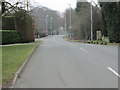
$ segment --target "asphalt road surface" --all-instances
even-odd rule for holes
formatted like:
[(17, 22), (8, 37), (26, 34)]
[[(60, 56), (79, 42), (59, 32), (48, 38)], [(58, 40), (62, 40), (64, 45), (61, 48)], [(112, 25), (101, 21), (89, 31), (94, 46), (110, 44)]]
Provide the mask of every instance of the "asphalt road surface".
[(62, 39), (62, 36), (48, 36), (50, 37), (43, 38), (43, 44), (39, 46), (31, 58), (21, 77), (17, 82), (15, 85), (15, 88), (117, 88), (118, 86), (118, 78), (119, 76), (117, 72), (118, 72), (118, 46), (110, 46), (98, 45), (86, 44), (74, 42), (69, 42)]

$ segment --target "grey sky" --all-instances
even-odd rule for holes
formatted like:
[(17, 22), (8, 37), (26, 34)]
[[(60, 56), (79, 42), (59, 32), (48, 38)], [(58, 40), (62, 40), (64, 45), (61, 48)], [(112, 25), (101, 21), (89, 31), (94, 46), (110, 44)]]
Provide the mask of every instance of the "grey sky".
[(71, 4), (72, 8), (75, 8), (76, 6), (76, 4), (77, 0), (36, 0), (36, 2), (38, 2), (42, 5), (52, 9), (54, 10), (58, 10), (58, 11), (62, 12), (67, 8), (69, 7), (68, 4)]
[[(56, 10), (62, 12), (64, 12), (66, 8), (69, 8), (69, 5), (67, 4), (71, 4), (71, 7), (74, 8), (76, 7), (76, 4), (77, 0), (35, 0), (35, 2), (37, 2), (41, 4), (43, 6), (45, 6), (52, 9), (52, 10)], [(97, 0), (93, 0), (96, 2), (97, 2)], [(91, 0), (87, 0), (89, 1)]]
[[(69, 5), (67, 4), (71, 4), (71, 7), (74, 8), (76, 7), (76, 4), (77, 0), (27, 0), (30, 1), (32, 3), (36, 3), (33, 5), (39, 6), (37, 5), (41, 5), (49, 8), (53, 10), (58, 10), (56, 11), (64, 12), (66, 8), (69, 8)], [(26, 0), (5, 0), (8, 1), (14, 2), (19, 1), (28, 1)], [(93, 0), (93, 1), (97, 2), (97, 0)], [(86, 0), (90, 2), (91, 0)], [(81, 0), (79, 1), (83, 1), (85, 0)]]

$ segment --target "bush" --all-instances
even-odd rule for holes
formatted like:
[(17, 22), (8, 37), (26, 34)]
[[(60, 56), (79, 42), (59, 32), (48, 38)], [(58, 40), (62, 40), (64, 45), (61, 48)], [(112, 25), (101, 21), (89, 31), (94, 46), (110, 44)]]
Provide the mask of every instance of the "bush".
[(20, 39), (19, 40), (19, 35), (17, 31), (6, 30), (2, 30), (1, 29), (0, 34), (2, 33), (2, 43), (0, 43), (1, 44), (11, 44), (18, 43)]

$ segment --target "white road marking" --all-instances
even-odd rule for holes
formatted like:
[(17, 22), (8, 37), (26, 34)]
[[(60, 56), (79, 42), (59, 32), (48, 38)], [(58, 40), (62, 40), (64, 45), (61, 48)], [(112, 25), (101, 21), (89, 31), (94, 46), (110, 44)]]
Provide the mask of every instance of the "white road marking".
[(88, 53), (85, 49), (81, 48), (80, 47), (81, 50), (87, 53)]
[(120, 75), (114, 70), (110, 67), (106, 68), (109, 70), (117, 76), (120, 77)]

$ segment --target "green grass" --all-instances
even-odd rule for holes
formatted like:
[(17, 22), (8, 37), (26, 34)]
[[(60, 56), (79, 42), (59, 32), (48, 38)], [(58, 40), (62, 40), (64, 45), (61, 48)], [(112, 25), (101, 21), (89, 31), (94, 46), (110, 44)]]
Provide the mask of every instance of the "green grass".
[(96, 42), (101, 43), (107, 43), (107, 42), (100, 40), (96, 40), (94, 41), (92, 42), (94, 43), (98, 43)]
[(31, 54), (34, 48), (39, 42), (40, 41), (36, 41), (36, 42), (28, 44), (20, 45), (10, 46), (6, 46), (2, 47), (2, 82), (3, 86), (5, 84), (14, 78), (15, 73), (16, 73), (27, 58), (30, 54), (30, 52)]
[(86, 40), (70, 40), (73, 42), (84, 42)]
[(108, 45), (120, 45), (120, 43), (108, 43)]
[(2, 48), (0, 48), (0, 86), (2, 83)]

